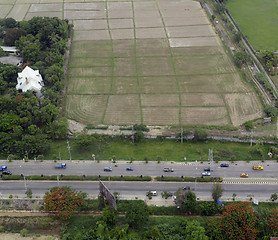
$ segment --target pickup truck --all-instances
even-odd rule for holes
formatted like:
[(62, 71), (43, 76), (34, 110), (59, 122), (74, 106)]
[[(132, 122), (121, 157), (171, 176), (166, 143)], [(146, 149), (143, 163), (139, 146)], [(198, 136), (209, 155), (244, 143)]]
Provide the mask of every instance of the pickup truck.
[(0, 169), (0, 171), (6, 171), (7, 170), (7, 166), (3, 165), (2, 165)]
[(66, 163), (61, 163), (61, 165), (57, 166), (54, 167), (57, 169), (66, 169)]

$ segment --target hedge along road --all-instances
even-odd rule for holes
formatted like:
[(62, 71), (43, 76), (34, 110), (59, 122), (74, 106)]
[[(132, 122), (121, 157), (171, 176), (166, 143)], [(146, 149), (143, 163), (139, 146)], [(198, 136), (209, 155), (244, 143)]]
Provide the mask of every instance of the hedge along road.
[[(213, 183), (184, 183), (162, 182), (104, 182), (111, 192), (120, 192), (120, 199), (140, 199), (147, 200), (146, 193), (148, 191), (153, 190), (157, 191), (158, 195), (157, 197), (153, 197), (153, 204), (157, 201), (166, 201), (161, 198), (161, 192), (166, 191), (175, 192), (178, 188), (182, 188), (185, 186), (190, 186), (191, 190), (195, 192), (197, 197), (201, 200), (211, 200), (211, 190)], [(266, 201), (270, 199), (271, 194), (277, 192), (277, 184), (258, 185), (254, 184), (220, 184), (224, 189), (222, 200), (231, 200), (234, 192), (237, 196), (236, 199), (242, 201), (247, 200), (251, 197), (248, 195), (252, 195), (257, 199), (261, 201)], [(26, 187), (31, 189), (33, 193), (33, 198), (39, 197), (39, 198), (43, 197), (44, 193), (52, 187), (65, 185), (70, 186), (76, 190), (88, 193), (90, 198), (97, 198), (99, 191), (99, 182), (69, 181), (26, 181)], [(14, 198), (19, 198), (26, 197), (25, 192), (26, 190), (24, 181), (2, 181), (0, 189), (1, 197), (8, 198), (11, 193)], [(168, 200), (171, 202), (174, 200), (170, 199)]]
[[(175, 176), (200, 177), (205, 167), (210, 167), (208, 162), (201, 163), (199, 162), (189, 162), (185, 163), (175, 162), (160, 162), (162, 163), (152, 162), (146, 163), (142, 161), (134, 161), (133, 163), (129, 163), (126, 161), (118, 161), (114, 164), (109, 161), (102, 161), (98, 163), (94, 161), (64, 161), (68, 164), (66, 169), (55, 169), (54, 167), (62, 163), (55, 163), (52, 161), (32, 161), (27, 162), (19, 161), (7, 162), (9, 161), (0, 161), (0, 165), (6, 165), (11, 172), (15, 175), (42, 175), (79, 175), (79, 176), (83, 175), (90, 176), (94, 175), (111, 176), (157, 176)], [(250, 178), (277, 178), (278, 163), (275, 161), (267, 161), (263, 163), (259, 161), (257, 162), (249, 162), (251, 163), (241, 162), (229, 163), (230, 167), (226, 168), (221, 168), (219, 163), (213, 163), (214, 171), (210, 173), (212, 177), (221, 177), (226, 178), (235, 177), (240, 177), (240, 174), (244, 172), (248, 174)], [(254, 164), (262, 165), (265, 169), (262, 171), (256, 171), (251, 168)], [(174, 169), (174, 172), (164, 172), (163, 167), (169, 167)], [(104, 167), (112, 167), (112, 172), (103, 172)], [(130, 166), (135, 170), (133, 171), (126, 171), (126, 167)], [(117, 167), (114, 167), (116, 163)]]

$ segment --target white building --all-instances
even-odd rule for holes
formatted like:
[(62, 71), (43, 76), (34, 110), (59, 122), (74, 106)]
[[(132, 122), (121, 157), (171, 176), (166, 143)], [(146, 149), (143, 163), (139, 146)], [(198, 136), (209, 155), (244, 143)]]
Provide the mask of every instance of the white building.
[(36, 96), (40, 97), (42, 96), (41, 91), (41, 89), (44, 85), (43, 80), (40, 74), (39, 75), (39, 70), (34, 70), (27, 66), (26, 66), (22, 72), (18, 74), (16, 89), (19, 91), (25, 92), (29, 90), (30, 91), (36, 94)]

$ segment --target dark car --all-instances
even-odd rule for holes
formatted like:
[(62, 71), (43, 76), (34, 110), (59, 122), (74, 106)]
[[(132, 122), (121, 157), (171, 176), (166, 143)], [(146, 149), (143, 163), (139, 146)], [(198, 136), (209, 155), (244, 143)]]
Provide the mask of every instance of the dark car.
[(190, 186), (186, 186), (182, 189), (186, 190), (190, 190)]
[(126, 171), (133, 171), (133, 168), (132, 167), (128, 167), (127, 166)]
[(174, 169), (172, 168), (166, 167), (162, 170), (165, 172), (174, 172)]
[(221, 166), (219, 167), (229, 167), (229, 164), (225, 163), (223, 163), (219, 165)]
[(209, 172), (211, 171), (210, 167), (206, 167), (208, 168), (204, 168), (204, 171)]
[(112, 168), (111, 167), (104, 167), (104, 171), (110, 171), (108, 172), (112, 171)]
[(6, 171), (5, 171), (1, 174), (4, 175), (12, 175), (12, 172), (8, 170)]

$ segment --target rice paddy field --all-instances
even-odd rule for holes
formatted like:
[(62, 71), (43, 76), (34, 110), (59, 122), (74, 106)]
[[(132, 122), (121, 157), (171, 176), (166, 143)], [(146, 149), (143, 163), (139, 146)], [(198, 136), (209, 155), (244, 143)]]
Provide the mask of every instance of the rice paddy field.
[(35, 16), (44, 16), (65, 18), (74, 24), (74, 31), (69, 64), (65, 107), (68, 118), (84, 124), (126, 125), (140, 123), (151, 125), (190, 125), (194, 124), (209, 125), (239, 126), (246, 121), (263, 116), (262, 106), (253, 89), (243, 81), (233, 64), (223, 49), (220, 41), (199, 2), (191, 0), (107, 1), (75, 0), (0, 0), (0, 17), (12, 17), (18, 20), (28, 20)]
[(268, 49), (272, 51), (278, 51), (278, 0), (230, 0), (227, 3), (227, 7), (230, 12), (246, 36), (253, 46), (257, 51), (265, 49)]

